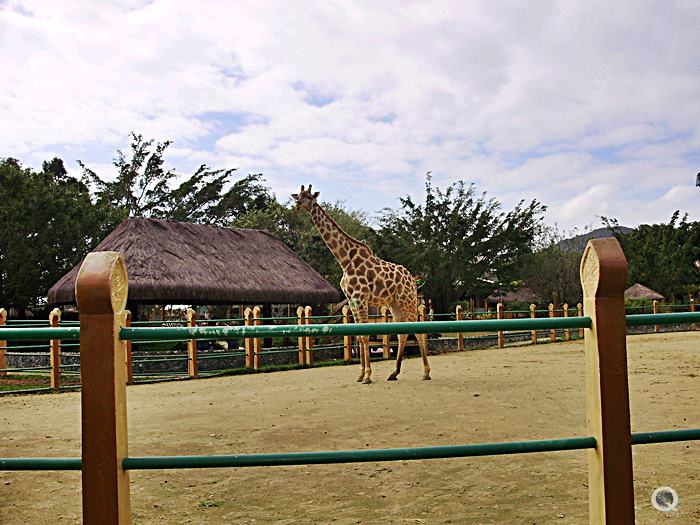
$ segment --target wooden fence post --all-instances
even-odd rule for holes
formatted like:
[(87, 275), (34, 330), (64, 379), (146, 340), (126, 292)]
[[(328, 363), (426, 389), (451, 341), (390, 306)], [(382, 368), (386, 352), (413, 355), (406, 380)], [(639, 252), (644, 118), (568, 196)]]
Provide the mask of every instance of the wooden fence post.
[(615, 238), (603, 238), (589, 241), (583, 255), (581, 265), (581, 279), (584, 295), (585, 312), (593, 321), (585, 336), (587, 411), (588, 433), (596, 438), (596, 448), (588, 451), (589, 513), (589, 523), (599, 525), (631, 525), (635, 524), (628, 380), (626, 348), (626, 325), (624, 301), (624, 292), (627, 280), (627, 264), (623, 251)]
[[(462, 334), (461, 332), (457, 334), (457, 351), (461, 352), (462, 351), (464, 350), (463, 333)], [(457, 322), (462, 320), (462, 307), (461, 305), (457, 305), (455, 314)]]
[[(188, 374), (190, 378), (194, 379), (198, 377), (198, 362), (197, 339), (191, 339), (187, 341), (188, 359)], [(186, 313), (187, 317), (187, 327), (196, 327), (197, 323), (197, 313), (192, 308), (188, 308)]]
[[(536, 306), (535, 304), (531, 304), (529, 308), (530, 310), (530, 318), (535, 319), (536, 317)], [(537, 331), (536, 329), (531, 331), (531, 339), (533, 344), (537, 344)]]
[[(690, 299), (690, 310), (691, 312), (695, 312), (695, 299)], [(692, 323), (691, 326), (691, 331), (695, 331), (697, 330), (697, 326), (696, 323)]]
[[(352, 336), (344, 336), (343, 340), (344, 344), (344, 362), (351, 362), (352, 358)], [(343, 320), (343, 324), (349, 324), (349, 319), (350, 309), (346, 304), (342, 309)]]
[[(552, 342), (556, 342), (557, 340), (557, 334), (556, 329), (550, 329), (550, 341)], [(550, 303), (548, 307), (549, 311), (549, 317), (553, 319), (555, 316), (555, 309), (554, 304)]]
[[(390, 352), (391, 348), (390, 345), (390, 341), (391, 335), (383, 335), (383, 355), (384, 359), (388, 359), (391, 357)], [(382, 320), (383, 323), (389, 323), (389, 310), (387, 306), (382, 306), (381, 310)]]
[(123, 459), (128, 456), (126, 377), (126, 343), (119, 338), (119, 333), (126, 321), (125, 309), (128, 292), (128, 278), (123, 258), (118, 252), (92, 252), (87, 255), (79, 271), (76, 284), (76, 298), (80, 314), (82, 455), (82, 478), (83, 524), (127, 525), (131, 522), (129, 473), (122, 468)]
[[(565, 330), (564, 328), (564, 340), (566, 341), (570, 341), (571, 339), (571, 332), (570, 328), (566, 328)], [(563, 312), (564, 318), (568, 318), (569, 314), (568, 310), (569, 308), (568, 303), (564, 303), (563, 308)]]
[(418, 308), (418, 321), (421, 322), (425, 322), (426, 320), (426, 308), (424, 304), (420, 304)]
[[(50, 373), (51, 389), (57, 392), (60, 390), (61, 382), (61, 340), (50, 340), (50, 363), (51, 369)], [(54, 308), (49, 315), (49, 323), (51, 327), (60, 327), (61, 312), (58, 308)]]
[[(582, 317), (583, 315), (583, 307), (582, 303), (578, 303), (577, 306), (577, 311), (578, 317)], [(578, 330), (579, 338), (583, 338), (584, 336), (584, 330), (585, 329), (581, 328)]]
[[(6, 348), (6, 340), (0, 340), (0, 376), (6, 376), (7, 372), (3, 370), (7, 369)], [(0, 327), (4, 326), (6, 322), (7, 317), (7, 313), (4, 308), (0, 308)], [(2, 333), (0, 330), (0, 334)]]
[[(498, 347), (500, 348), (504, 348), (504, 331), (499, 329), (498, 334)], [(503, 303), (499, 302), (496, 306), (497, 314), (497, 319), (500, 319), (499, 320), (503, 319)]]
[[(313, 337), (308, 335), (306, 342), (306, 364), (309, 366), (313, 366), (314, 359), (313, 344)], [(305, 316), (305, 324), (309, 325), (313, 323), (312, 307), (307, 305), (304, 312)]]
[[(658, 302), (657, 300), (653, 300), (653, 314), (658, 314)], [(658, 325), (654, 325), (654, 329), (655, 333), (660, 333), (660, 325), (656, 324)]]
[[(245, 366), (249, 369), (253, 367), (253, 339), (248, 337), (249, 338), (245, 338), (245, 344), (244, 342), (246, 357)], [(248, 307), (244, 312), (244, 324), (246, 327), (253, 326), (253, 313), (252, 309)]]
[[(253, 349), (254, 353), (253, 362), (253, 369), (258, 370), (261, 366), (261, 358), (260, 353), (262, 349), (262, 338), (253, 338)], [(263, 323), (260, 318), (261, 316), (261, 309), (259, 306), (255, 306), (252, 311), (253, 315), (253, 322), (254, 326), (259, 326)]]
[[(304, 366), (305, 362), (306, 346), (306, 342), (307, 338), (301, 335), (298, 339), (298, 346), (299, 350), (298, 355), (298, 362), (299, 366)], [(297, 309), (298, 326), (305, 325), (305, 311), (304, 307), (300, 306)]]
[[(133, 384), (133, 366), (132, 345), (132, 341), (130, 340), (126, 342), (126, 373), (127, 375), (126, 380), (127, 384)], [(126, 315), (125, 324), (126, 327), (130, 327), (132, 323), (132, 315), (131, 311), (127, 310), (125, 312)]]

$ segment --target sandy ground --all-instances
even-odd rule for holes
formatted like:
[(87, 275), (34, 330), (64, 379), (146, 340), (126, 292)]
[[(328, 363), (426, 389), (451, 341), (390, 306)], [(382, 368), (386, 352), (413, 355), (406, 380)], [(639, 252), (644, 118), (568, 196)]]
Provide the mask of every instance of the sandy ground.
[[(393, 364), (384, 361), (374, 365), (376, 383), (366, 386), (355, 382), (357, 367), (336, 367), (128, 387), (129, 435), (131, 456), (241, 453), (375, 448), (502, 441), (586, 435), (583, 344), (579, 342), (474, 351), (431, 357), (433, 381), (422, 382), (419, 359), (407, 360), (399, 382), (385, 382)], [(587, 523), (586, 451), (573, 451), (524, 455), (402, 462), (235, 469), (135, 471), (131, 472), (133, 523), (191, 523), (198, 524), (259, 523), (578, 524)], [(700, 427), (700, 333), (636, 336), (628, 338), (631, 402), (633, 431)], [(700, 524), (700, 441), (634, 447), (637, 524)], [(54, 395), (0, 397), (0, 457), (80, 455), (80, 400), (78, 392)], [(80, 474), (76, 472), (0, 472), (0, 524), (77, 523), (81, 521)], [(673, 486), (681, 500), (677, 513), (661, 514), (650, 505), (651, 492), (658, 486)]]

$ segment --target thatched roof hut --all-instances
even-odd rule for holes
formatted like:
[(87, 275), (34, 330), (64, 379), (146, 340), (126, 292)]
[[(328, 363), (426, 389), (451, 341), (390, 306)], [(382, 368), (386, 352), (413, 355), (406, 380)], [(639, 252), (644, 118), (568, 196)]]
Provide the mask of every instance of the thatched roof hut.
[(662, 300), (664, 299), (663, 295), (639, 283), (635, 283), (624, 292), (624, 297), (628, 299)]
[[(337, 302), (340, 298), (337, 290), (309, 265), (292, 252), (282, 241), (264, 230), (240, 229), (133, 217), (124, 221), (99, 244), (94, 251), (118, 251), (124, 256), (129, 278), (129, 303), (140, 304), (317, 304)], [(48, 301), (50, 305), (75, 303), (75, 283), (80, 264), (52, 286), (48, 293)]]

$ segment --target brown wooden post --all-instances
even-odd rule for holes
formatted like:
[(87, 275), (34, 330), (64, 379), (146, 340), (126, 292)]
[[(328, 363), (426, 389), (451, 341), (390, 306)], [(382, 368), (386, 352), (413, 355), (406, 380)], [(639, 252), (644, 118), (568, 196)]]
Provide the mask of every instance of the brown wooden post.
[[(344, 336), (343, 340), (344, 342), (344, 361), (349, 362), (352, 360), (352, 336)], [(346, 304), (342, 309), (343, 320), (343, 324), (349, 324), (349, 320), (350, 310)]]
[[(50, 374), (51, 388), (56, 392), (60, 390), (61, 382), (61, 340), (50, 340), (50, 363), (51, 369)], [(49, 315), (49, 323), (51, 327), (60, 327), (61, 312), (58, 308), (54, 308)]]
[[(577, 311), (578, 317), (582, 317), (583, 315), (583, 307), (582, 303), (578, 303), (577, 306)], [(584, 329), (580, 328), (578, 332), (579, 334), (579, 338), (583, 338), (584, 336)]]
[[(6, 340), (0, 340), (0, 376), (6, 376), (8, 372), (2, 371), (7, 369), (6, 348)], [(4, 326), (6, 322), (7, 317), (7, 313), (4, 308), (0, 308), (0, 327)], [(2, 333), (0, 330), (0, 334)]]
[[(550, 341), (552, 342), (556, 342), (557, 340), (557, 336), (556, 329), (550, 329)], [(548, 307), (549, 311), (549, 317), (553, 319), (555, 317), (554, 304), (550, 303)]]
[(626, 348), (626, 325), (624, 299), (624, 292), (627, 280), (627, 263), (623, 252), (617, 240), (613, 238), (590, 240), (583, 254), (580, 271), (586, 313), (592, 320), (592, 327), (586, 330), (585, 339), (588, 434), (596, 437), (597, 447), (588, 451), (589, 523), (597, 525), (631, 525), (635, 524), (628, 380)]
[[(461, 333), (461, 332), (457, 334), (457, 350), (461, 352), (465, 349), (464, 348), (463, 333)], [(462, 306), (457, 304), (456, 308), (456, 312), (455, 313), (457, 322), (462, 320)]]
[[(262, 349), (262, 338), (257, 337), (253, 339), (253, 350), (254, 352), (253, 367), (256, 371), (260, 368), (261, 364), (261, 358), (260, 353)], [(259, 326), (263, 323), (260, 318), (261, 316), (261, 309), (258, 305), (253, 308), (253, 320), (254, 326)]]
[[(536, 317), (536, 306), (535, 304), (531, 304), (529, 308), (530, 310), (530, 318), (535, 319)], [(531, 333), (531, 339), (533, 344), (537, 344), (537, 330), (532, 330)]]
[[(691, 298), (690, 301), (690, 310), (691, 312), (695, 312), (695, 300)], [(691, 325), (691, 329), (692, 331), (696, 331), (697, 330), (697, 326), (696, 323), (692, 323)]]
[[(298, 339), (298, 346), (299, 350), (298, 355), (298, 362), (299, 366), (304, 366), (305, 362), (306, 346), (306, 337), (300, 336)], [(297, 322), (299, 326), (305, 325), (305, 311), (304, 307), (300, 306), (297, 309)]]
[[(658, 314), (658, 302), (657, 300), (653, 300), (653, 314)], [(655, 333), (659, 333), (660, 331), (660, 325), (656, 324), (658, 325), (654, 325), (654, 329)]]
[[(314, 359), (314, 341), (313, 336), (307, 336), (306, 347), (306, 364), (313, 367)], [(311, 306), (306, 306), (304, 314), (305, 314), (305, 325), (312, 325), (314, 321), (313, 320), (313, 312)]]
[[(245, 347), (246, 359), (245, 363), (246, 368), (253, 368), (253, 339), (248, 337), (249, 338), (245, 338)], [(246, 327), (253, 326), (253, 312), (251, 308), (246, 308), (244, 312), (244, 324)]]
[[(127, 384), (133, 384), (133, 366), (132, 345), (132, 341), (130, 340), (126, 342), (126, 362)], [(131, 311), (127, 310), (124, 312), (126, 313), (125, 326), (130, 328), (132, 321), (132, 315)]]
[[(565, 328), (567, 329), (564, 329), (564, 340), (566, 341), (570, 341), (571, 339), (571, 331), (569, 328)], [(568, 310), (569, 308), (568, 303), (564, 303), (563, 308), (563, 312), (564, 318), (568, 318), (569, 316)]]
[[(197, 339), (191, 339), (187, 341), (188, 359), (188, 374), (190, 378), (194, 379), (198, 377), (198, 362)], [(197, 326), (197, 312), (191, 308), (187, 308), (187, 326), (193, 328)]]
[[(499, 329), (498, 334), (498, 347), (500, 348), (504, 348), (504, 341), (505, 343), (504, 335), (504, 331)], [(496, 306), (497, 314), (497, 319), (502, 320), (503, 318), (503, 303), (499, 302)]]
[(94, 252), (88, 254), (79, 271), (76, 284), (76, 298), (80, 314), (82, 455), (82, 478), (83, 524), (127, 525), (131, 522), (129, 473), (122, 468), (123, 459), (128, 456), (126, 377), (126, 342), (119, 339), (119, 332), (126, 322), (125, 308), (128, 292), (128, 278), (123, 258), (116, 252)]
[[(391, 357), (390, 352), (391, 349), (390, 344), (390, 340), (391, 336), (386, 334), (382, 336), (383, 340), (383, 355), (384, 359), (388, 359)], [(387, 306), (382, 306), (381, 310), (382, 320), (383, 323), (389, 323), (389, 310)]]
[(418, 321), (421, 322), (425, 322), (426, 320), (426, 308), (425, 304), (421, 304), (418, 308)]

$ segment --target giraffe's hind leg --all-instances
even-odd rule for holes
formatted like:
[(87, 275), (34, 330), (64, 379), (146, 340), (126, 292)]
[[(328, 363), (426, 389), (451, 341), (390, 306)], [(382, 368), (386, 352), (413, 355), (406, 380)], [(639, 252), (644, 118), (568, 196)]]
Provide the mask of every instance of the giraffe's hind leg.
[[(400, 334), (398, 337), (398, 346), (395, 369), (388, 378), (389, 381), (397, 380), (398, 376), (400, 373), (405, 345), (407, 338), (407, 334)], [(404, 313), (398, 304), (391, 304), (390, 308), (394, 322), (401, 322), (406, 321)]]

